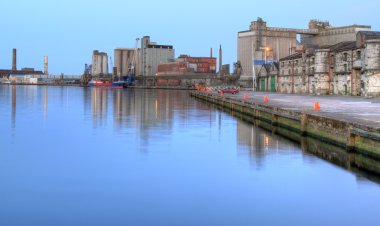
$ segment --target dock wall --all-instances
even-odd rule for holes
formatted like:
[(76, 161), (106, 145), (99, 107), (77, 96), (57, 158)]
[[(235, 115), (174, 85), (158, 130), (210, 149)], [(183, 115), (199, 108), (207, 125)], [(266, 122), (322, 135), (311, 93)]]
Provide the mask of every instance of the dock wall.
[[(259, 126), (272, 131), (275, 133), (301, 143), (304, 137), (309, 137), (322, 142), (336, 146), (343, 149), (348, 153), (355, 153), (370, 159), (376, 162), (380, 159), (380, 129), (366, 126), (334, 118), (317, 115), (311, 111), (306, 111), (302, 112), (297, 110), (280, 108), (266, 104), (253, 103), (245, 100), (235, 99), (215, 94), (203, 92), (193, 91), (191, 96), (222, 107), (228, 111), (236, 112), (240, 114), (251, 118), (253, 123)], [(368, 165), (364, 168), (370, 171), (374, 168), (380, 168)], [(380, 170), (374, 173), (380, 174)]]

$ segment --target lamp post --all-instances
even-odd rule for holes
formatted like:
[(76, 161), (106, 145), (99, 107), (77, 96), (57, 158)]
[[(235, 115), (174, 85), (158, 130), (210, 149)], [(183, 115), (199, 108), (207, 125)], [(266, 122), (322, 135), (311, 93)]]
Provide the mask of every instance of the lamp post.
[(267, 54), (272, 50), (268, 47), (261, 47), (260, 50), (264, 51), (264, 62), (266, 65), (267, 61)]

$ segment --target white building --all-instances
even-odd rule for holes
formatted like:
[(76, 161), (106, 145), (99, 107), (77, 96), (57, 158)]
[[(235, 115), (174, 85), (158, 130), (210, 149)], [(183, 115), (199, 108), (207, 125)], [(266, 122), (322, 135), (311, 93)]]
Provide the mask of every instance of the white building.
[(93, 76), (102, 75), (107, 75), (109, 71), (108, 68), (108, 57), (107, 53), (101, 52), (97, 51), (99, 50), (95, 50), (93, 51), (92, 62), (92, 74)]
[(157, 68), (159, 64), (170, 63), (168, 62), (173, 62), (175, 57), (175, 51), (172, 46), (168, 45), (157, 45), (157, 44), (150, 41), (150, 36), (146, 36), (142, 38), (141, 43), (141, 56), (140, 75), (145, 76), (155, 76), (157, 72)]

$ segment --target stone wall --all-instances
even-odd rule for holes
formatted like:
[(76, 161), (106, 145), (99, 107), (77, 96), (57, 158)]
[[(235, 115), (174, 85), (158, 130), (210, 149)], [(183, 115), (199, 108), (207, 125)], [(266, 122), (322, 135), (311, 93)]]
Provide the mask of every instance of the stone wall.
[(362, 80), (363, 86), (362, 84), (363, 94), (366, 96), (380, 96), (380, 40), (370, 40), (366, 42), (364, 64), (362, 79)]

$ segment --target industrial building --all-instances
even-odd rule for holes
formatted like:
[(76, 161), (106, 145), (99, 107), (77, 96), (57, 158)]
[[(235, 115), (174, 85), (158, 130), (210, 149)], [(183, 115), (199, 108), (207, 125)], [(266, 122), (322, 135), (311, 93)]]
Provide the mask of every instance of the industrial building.
[(104, 75), (108, 75), (109, 71), (108, 66), (108, 57), (107, 53), (103, 52), (99, 52), (98, 50), (94, 50), (93, 52), (92, 59), (92, 75), (95, 76)]
[(119, 77), (127, 76), (130, 72), (132, 68), (135, 68), (135, 74), (140, 76), (141, 72), (141, 67), (139, 62), (140, 56), (140, 49), (124, 48), (118, 48), (114, 50), (114, 75), (118, 76)]
[(140, 75), (145, 76), (155, 76), (157, 72), (158, 65), (166, 63), (173, 62), (175, 57), (175, 51), (172, 45), (157, 45), (156, 43), (152, 42), (151, 41), (149, 36), (144, 36), (141, 41)]
[(26, 75), (40, 75), (45, 74), (41, 71), (35, 71), (34, 68), (22, 68), (21, 70), (17, 70), (17, 49), (13, 49), (12, 52), (12, 69), (0, 69), (0, 78), (5, 79), (2, 81), (8, 81), (9, 78), (23, 77)]
[(246, 31), (238, 32), (238, 61), (241, 61), (242, 71), (241, 82), (251, 85), (251, 87), (253, 82), (256, 88), (257, 85), (256, 76), (259, 70), (259, 66), (260, 66), (269, 61), (278, 61), (282, 58), (290, 55), (302, 48), (297, 41), (297, 33), (306, 34), (316, 34), (318, 30), (280, 28), (268, 27), (266, 22), (262, 18), (258, 18), (257, 21), (251, 22), (250, 29)]
[(281, 59), (294, 54), (303, 52), (307, 49), (314, 49), (323, 46), (331, 46), (343, 42), (356, 41), (356, 34), (360, 31), (370, 31), (372, 27), (368, 26), (355, 25), (342, 27), (331, 27), (329, 22), (322, 22), (315, 20), (311, 20), (308, 29), (300, 29), (286, 28), (268, 27), (266, 22), (259, 17), (256, 21), (251, 22), (249, 31), (243, 31), (238, 33), (238, 59), (241, 63), (242, 69), (241, 83), (247, 85), (254, 86), (257, 91), (261, 85), (258, 77), (260, 72), (264, 72), (263, 68), (265, 64), (272, 64), (272, 62), (279, 62)]

